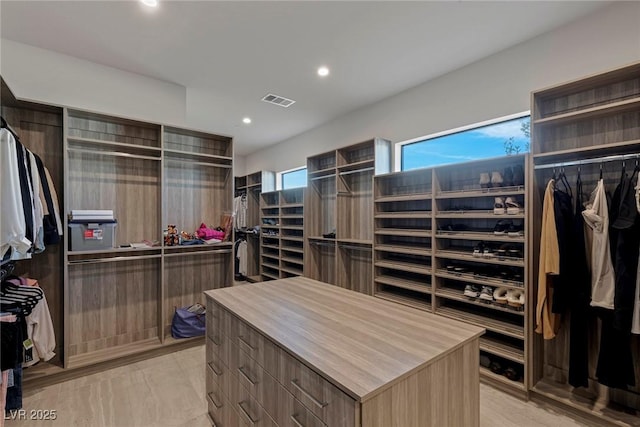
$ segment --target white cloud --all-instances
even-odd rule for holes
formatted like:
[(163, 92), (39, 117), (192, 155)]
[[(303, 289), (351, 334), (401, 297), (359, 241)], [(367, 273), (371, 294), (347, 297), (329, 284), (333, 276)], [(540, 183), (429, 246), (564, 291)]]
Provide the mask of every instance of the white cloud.
[(521, 126), (522, 120), (514, 120), (503, 123), (488, 126), (481, 128), (476, 129), (471, 132), (476, 133), (482, 135), (480, 136), (495, 138), (508, 139), (514, 136), (516, 139), (525, 138), (521, 130)]

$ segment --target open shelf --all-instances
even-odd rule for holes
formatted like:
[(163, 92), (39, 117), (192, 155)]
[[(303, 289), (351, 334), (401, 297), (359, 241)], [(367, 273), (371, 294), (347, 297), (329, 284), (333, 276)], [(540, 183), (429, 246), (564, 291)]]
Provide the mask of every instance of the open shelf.
[(404, 271), (421, 274), (431, 274), (431, 267), (425, 265), (421, 265), (408, 262), (380, 260), (373, 262), (376, 267), (386, 268), (395, 270)]
[(495, 187), (484, 189), (478, 189), (480, 188), (465, 190), (460, 190), (442, 191), (436, 194), (435, 199), (467, 198), (488, 197), (501, 197), (521, 195), (525, 194), (524, 186), (512, 186), (510, 187)]
[(489, 330), (519, 339), (524, 339), (524, 328), (496, 319), (480, 315), (449, 307), (436, 307), (436, 313), (448, 317), (483, 327)]
[(450, 273), (445, 270), (440, 270), (440, 269), (435, 272), (436, 277), (450, 279), (481, 285), (485, 285), (497, 287), (505, 287), (515, 289), (524, 289), (524, 283), (522, 282), (507, 280), (485, 276), (475, 275), (472, 273)]
[(506, 234), (502, 235), (497, 235), (489, 231), (484, 232), (462, 231), (444, 231), (440, 230), (436, 232), (436, 238), (443, 239), (456, 239), (469, 240), (484, 241), (503, 242), (507, 243), (511, 242), (524, 243), (524, 236), (513, 237)]
[(431, 311), (431, 303), (429, 302), (419, 300), (399, 294), (393, 292), (385, 291), (377, 291), (374, 295), (379, 298), (422, 310)]
[(375, 214), (373, 218), (380, 219), (397, 219), (395, 218), (404, 219), (430, 219), (432, 214), (431, 211), (396, 211), (394, 212), (380, 212)]
[(477, 263), (499, 265), (504, 265), (516, 267), (524, 267), (524, 258), (514, 258), (506, 257), (500, 258), (496, 256), (490, 258), (482, 257), (474, 257), (472, 254), (463, 252), (446, 250), (437, 250), (435, 254), (438, 258), (465, 261)]
[(610, 115), (635, 110), (640, 108), (640, 97), (635, 97), (633, 98), (627, 99), (615, 102), (612, 102), (589, 108), (585, 108), (570, 112), (558, 114), (535, 120), (532, 123), (537, 127), (542, 127), (550, 125), (558, 125), (576, 121), (589, 119), (595, 117), (601, 116), (604, 114)]
[(480, 365), (480, 370), (481, 376), (485, 377), (490, 380), (505, 384), (509, 387), (514, 387), (520, 389), (518, 390), (526, 391), (526, 389), (523, 382), (519, 381), (513, 381), (509, 379), (503, 375), (499, 375), (484, 367)]
[(524, 316), (524, 311), (520, 311), (496, 304), (495, 302), (485, 302), (478, 298), (471, 298), (463, 295), (462, 290), (459, 291), (446, 288), (439, 287), (436, 292), (436, 296), (462, 302), (468, 304), (479, 306), (493, 310), (514, 314), (520, 316)]
[(431, 237), (431, 231), (427, 230), (415, 229), (404, 229), (384, 228), (380, 228), (375, 230), (375, 235), (401, 236), (412, 237)]
[(525, 359), (523, 350), (519, 348), (493, 338), (490, 338), (485, 335), (485, 336), (480, 337), (480, 350), (493, 354), (494, 354), (509, 360), (523, 364)]
[(396, 202), (403, 201), (413, 201), (427, 199), (431, 199), (431, 192), (426, 192), (424, 193), (402, 194), (384, 196), (380, 196), (375, 198), (375, 202), (378, 203)]
[(616, 155), (625, 154), (634, 155), (638, 152), (638, 148), (640, 144), (640, 139), (633, 139), (633, 140), (609, 143), (601, 145), (551, 151), (547, 151), (543, 153), (534, 154), (533, 157), (536, 164), (553, 163), (561, 163), (564, 161), (569, 161), (584, 160), (611, 155)]
[(394, 277), (394, 276), (383, 275), (375, 277), (375, 282), (390, 286), (414, 291), (426, 294), (431, 294), (431, 286), (426, 283), (421, 283), (416, 281), (403, 278)]
[(493, 210), (469, 210), (465, 211), (459, 210), (461, 211), (440, 211), (434, 216), (438, 219), (494, 219), (498, 220), (503, 219), (524, 219), (524, 213), (514, 214), (494, 214)]
[(386, 244), (378, 244), (375, 246), (375, 250), (381, 252), (389, 252), (405, 254), (409, 255), (432, 256), (432, 251), (428, 248), (424, 246), (410, 246), (406, 245)]

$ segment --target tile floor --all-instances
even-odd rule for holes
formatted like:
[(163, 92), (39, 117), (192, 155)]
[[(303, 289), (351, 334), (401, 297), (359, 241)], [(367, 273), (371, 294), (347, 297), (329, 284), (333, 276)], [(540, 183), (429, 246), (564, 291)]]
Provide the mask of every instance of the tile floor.
[[(36, 390), (25, 390), (24, 406), (27, 411), (40, 409), (56, 411), (57, 419), (53, 421), (30, 421), (6, 420), (5, 427), (15, 427), (39, 426), (46, 427), (121, 427), (138, 426), (161, 427), (211, 427), (206, 412), (204, 365), (205, 356), (204, 345), (189, 349), (143, 361)], [(584, 425), (556, 411), (531, 402), (527, 403), (485, 385), (481, 385), (481, 427), (509, 426), (526, 427), (532, 426), (553, 427), (557, 426), (571, 427)]]

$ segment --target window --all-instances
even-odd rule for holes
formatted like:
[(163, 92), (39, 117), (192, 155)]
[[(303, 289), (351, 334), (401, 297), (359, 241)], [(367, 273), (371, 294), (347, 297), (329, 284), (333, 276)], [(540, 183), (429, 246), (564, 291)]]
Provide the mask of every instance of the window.
[(530, 138), (530, 115), (520, 116), (516, 118), (511, 118), (484, 125), (468, 127), (463, 130), (458, 130), (423, 138), (418, 141), (401, 144), (401, 170), (408, 170), (493, 157), (529, 152)]
[(305, 167), (300, 168), (283, 172), (280, 173), (281, 179), (281, 189), (286, 189), (302, 187), (307, 187), (307, 168)]

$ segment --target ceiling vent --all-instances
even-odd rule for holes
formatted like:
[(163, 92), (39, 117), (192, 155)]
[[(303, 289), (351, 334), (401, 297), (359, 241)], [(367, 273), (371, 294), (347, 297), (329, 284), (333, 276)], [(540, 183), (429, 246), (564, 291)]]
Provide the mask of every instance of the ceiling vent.
[(296, 102), (296, 101), (276, 95), (272, 94), (266, 94), (262, 99), (262, 101), (280, 106), (286, 108), (290, 106)]

